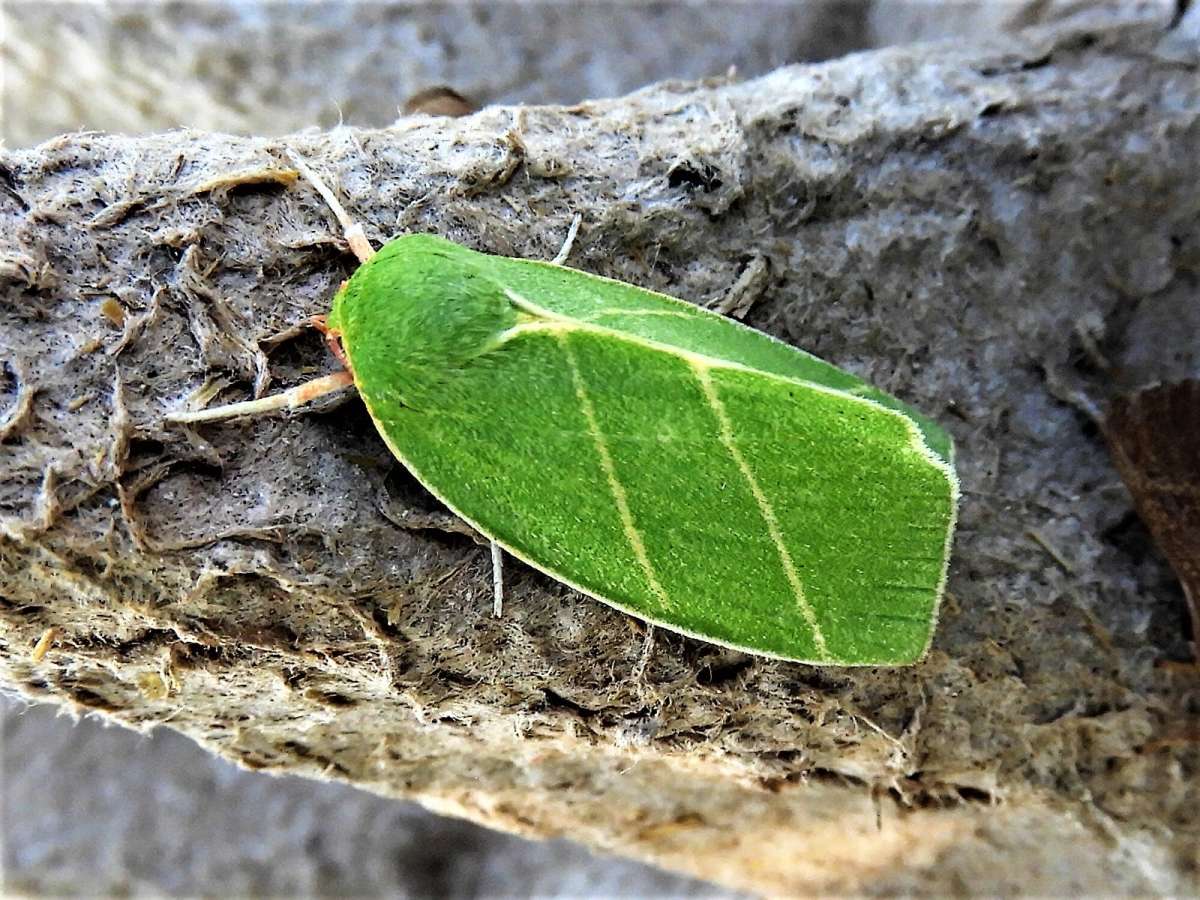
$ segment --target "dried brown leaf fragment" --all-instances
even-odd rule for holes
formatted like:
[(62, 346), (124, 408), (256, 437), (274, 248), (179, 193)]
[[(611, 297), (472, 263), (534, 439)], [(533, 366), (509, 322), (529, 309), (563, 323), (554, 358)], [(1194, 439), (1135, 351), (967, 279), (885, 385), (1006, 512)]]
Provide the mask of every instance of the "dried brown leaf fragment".
[(1136, 509), (1178, 577), (1188, 600), (1192, 626), (1193, 650), (1200, 662), (1200, 380), (1191, 379), (1161, 384), (1118, 397), (1110, 405), (1104, 428), (1116, 466), (1132, 495)]

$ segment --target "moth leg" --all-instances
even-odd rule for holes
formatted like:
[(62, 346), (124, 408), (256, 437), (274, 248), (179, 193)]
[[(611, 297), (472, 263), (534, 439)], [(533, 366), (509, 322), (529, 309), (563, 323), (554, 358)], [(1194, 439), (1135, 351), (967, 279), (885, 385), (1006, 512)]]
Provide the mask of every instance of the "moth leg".
[(219, 420), (244, 415), (256, 414), (299, 407), (354, 383), (350, 364), (340, 340), (340, 333), (328, 327), (326, 315), (315, 315), (301, 324), (313, 327), (323, 335), (327, 347), (343, 366), (344, 370), (296, 386), (287, 391), (268, 397), (201, 410), (167, 413), (165, 421), (175, 423), (192, 423)]
[(350, 248), (362, 263), (367, 262), (375, 253), (361, 226), (351, 218), (332, 191), (313, 171), (299, 154), (289, 148), (287, 154), (300, 173), (308, 180), (329, 206), (343, 228), (343, 234)]
[[(326, 317), (321, 315), (310, 318), (310, 323), (322, 333), (330, 350), (343, 366), (344, 370), (297, 386), (280, 394), (203, 410), (191, 410), (168, 413), (164, 420), (174, 423), (194, 423), (220, 420), (243, 415), (252, 415), (298, 407), (353, 384), (353, 378), (348, 361), (340, 342), (340, 334), (328, 327)], [(352, 219), (327, 185), (316, 175), (299, 154), (288, 148), (287, 154), (299, 171), (313, 186), (330, 207), (343, 228), (344, 236), (351, 249), (363, 264), (375, 254), (361, 226)]]
[(501, 546), (493, 540), (490, 544), (492, 564), (493, 584), (494, 595), (493, 600), (493, 615), (497, 618), (502, 617), (503, 609), (503, 562)]
[(573, 218), (566, 237), (561, 248), (551, 262), (555, 265), (563, 265), (569, 256), (580, 227), (582, 219), (581, 214), (576, 213)]
[(642, 649), (640, 653), (639, 658), (633, 669), (633, 676), (636, 682), (644, 679), (645, 673), (653, 655), (655, 644), (655, 626), (647, 623)]
[(170, 412), (164, 417), (167, 422), (189, 424), (227, 419), (243, 415), (254, 415), (278, 410), (295, 408), (354, 384), (353, 375), (348, 371), (340, 371), (296, 386), (284, 392), (267, 397), (225, 405), (208, 409)]
[(342, 345), (340, 332), (330, 328), (327, 323), (327, 316), (323, 314), (313, 315), (308, 321), (313, 327), (321, 333), (330, 352), (342, 365), (347, 370), (351, 370), (351, 365)]

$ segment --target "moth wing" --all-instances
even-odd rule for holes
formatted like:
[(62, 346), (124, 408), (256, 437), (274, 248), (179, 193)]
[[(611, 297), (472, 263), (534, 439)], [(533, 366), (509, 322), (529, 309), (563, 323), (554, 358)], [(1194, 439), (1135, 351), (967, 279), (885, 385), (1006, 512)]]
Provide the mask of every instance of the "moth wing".
[(363, 392), (373, 418), (398, 459), (455, 512), (529, 564), (603, 601), (676, 631), (757, 653), (810, 662), (851, 665), (912, 663), (925, 653), (933, 631), (944, 578), (956, 489), (948, 464), (928, 449), (906, 416), (855, 396), (741, 367), (718, 364), (620, 333), (602, 333), (568, 324), (521, 330), (455, 373), (436, 409), (410, 410), (384, 392)]
[[(592, 323), (691, 352), (716, 357), (754, 369), (863, 396), (909, 417), (917, 426), (930, 449), (948, 463), (953, 461), (953, 444), (948, 434), (934, 421), (903, 402), (855, 376), (819, 358), (736, 321), (678, 299), (629, 284), (542, 262), (500, 257), (485, 257), (487, 269), (510, 291), (561, 316)], [(460, 251), (478, 257), (471, 251)]]

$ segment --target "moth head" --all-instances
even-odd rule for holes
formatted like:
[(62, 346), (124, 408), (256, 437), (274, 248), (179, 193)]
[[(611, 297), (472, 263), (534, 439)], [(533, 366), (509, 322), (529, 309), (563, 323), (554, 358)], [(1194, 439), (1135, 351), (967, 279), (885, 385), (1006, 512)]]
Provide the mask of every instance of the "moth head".
[(363, 389), (370, 392), (371, 372), (381, 372), (380, 380), (415, 405), (424, 402), (426, 393), (443, 388), (460, 368), (490, 351), (501, 335), (516, 323), (517, 314), (493, 274), (479, 264), (478, 255), (433, 235), (404, 235), (388, 243), (352, 275), (335, 296), (327, 325), (341, 335), (345, 350)]

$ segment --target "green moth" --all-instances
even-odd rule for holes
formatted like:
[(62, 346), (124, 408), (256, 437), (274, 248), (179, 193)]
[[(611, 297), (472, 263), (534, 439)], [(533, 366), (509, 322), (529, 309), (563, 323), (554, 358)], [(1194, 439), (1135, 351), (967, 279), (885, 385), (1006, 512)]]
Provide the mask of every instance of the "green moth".
[[(958, 496), (951, 439), (937, 424), (853, 375), (748, 327), (675, 298), (552, 263), (485, 255), (432, 235), (401, 235), (372, 255), (360, 231), (348, 226), (347, 237), (365, 261), (338, 292), (326, 322), (379, 433), (397, 459), (452, 511), (500, 547), (561, 582), (652, 624), (760, 656), (831, 665), (902, 665), (920, 661), (929, 647), (945, 582)], [(350, 380), (344, 373), (294, 390), (285, 403), (295, 405)], [(193, 421), (222, 414), (212, 410), (173, 417)], [(235, 413), (264, 407), (260, 401), (224, 408)], [(343, 217), (327, 188), (314, 181)]]

